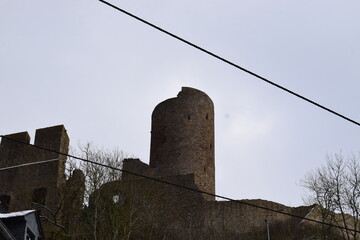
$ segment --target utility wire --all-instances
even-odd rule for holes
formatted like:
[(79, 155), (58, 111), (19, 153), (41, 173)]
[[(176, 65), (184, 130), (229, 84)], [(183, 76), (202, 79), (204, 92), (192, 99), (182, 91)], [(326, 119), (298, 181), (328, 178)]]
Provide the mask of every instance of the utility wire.
[(34, 162), (21, 164), (7, 167), (1, 168), (0, 167), (0, 171), (2, 171), (16, 168), (28, 166), (40, 164), (51, 162), (58, 161), (59, 159), (57, 158), (55, 159), (53, 159), (41, 161)]
[[(1, 138), (10, 140), (15, 142), (33, 147), (50, 152), (59, 154), (60, 155), (79, 160), (85, 162), (104, 167), (114, 170), (129, 174), (143, 178), (148, 179), (155, 182), (159, 182), (168, 185), (199, 193), (218, 198), (226, 200), (240, 204), (245, 205), (264, 210), (296, 218), (312, 222), (337, 228), (344, 230), (360, 233), (360, 231), (353, 229), (351, 229), (344, 227), (309, 218), (305, 216), (305, 217), (281, 211), (251, 203), (233, 199), (228, 197), (203, 191), (196, 189), (190, 188), (185, 186), (155, 178), (133, 172), (101, 163), (93, 161), (72, 155), (53, 150), (32, 144), (23, 142), (3, 135), (0, 135)], [(39, 163), (40, 164), (45, 161), (40, 161), (38, 162), (34, 162), (33, 164)], [(16, 167), (21, 167), (20, 165)]]
[(197, 45), (189, 41), (170, 32), (133, 14), (122, 9), (108, 2), (103, 0), (98, 0), (101, 2), (127, 15), (141, 22), (174, 38), (213, 57), (226, 63), (251, 75), (265, 82), (274, 86), (295, 96), (322, 109), (331, 113), (352, 123), (360, 127), (360, 123), (335, 111), (320, 104), (295, 92), (276, 83), (251, 71), (216, 54)]

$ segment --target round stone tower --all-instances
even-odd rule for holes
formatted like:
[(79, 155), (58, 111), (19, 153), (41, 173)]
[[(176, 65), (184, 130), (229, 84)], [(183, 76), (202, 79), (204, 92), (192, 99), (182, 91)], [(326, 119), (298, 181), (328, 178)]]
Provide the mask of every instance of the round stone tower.
[[(212, 100), (203, 92), (193, 88), (183, 87), (176, 98), (169, 99), (157, 105), (152, 114), (151, 148), (150, 157), (150, 167), (156, 168), (159, 176), (166, 176), (190, 174), (194, 174), (195, 182), (199, 189), (211, 193), (215, 193), (215, 174), (214, 151), (214, 108)], [(214, 198), (204, 194), (205, 199), (212, 200)]]

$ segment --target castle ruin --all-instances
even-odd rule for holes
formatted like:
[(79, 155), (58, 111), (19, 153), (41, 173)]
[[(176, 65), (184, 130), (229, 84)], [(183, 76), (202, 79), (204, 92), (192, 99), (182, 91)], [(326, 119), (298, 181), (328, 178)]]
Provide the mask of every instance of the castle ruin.
[[(0, 168), (38, 161), (56, 159), (60, 160), (37, 165), (0, 171), (0, 202), (10, 211), (15, 211), (34, 208), (39, 204), (54, 212), (72, 212), (58, 222), (62, 226), (68, 226), (69, 222), (83, 224), (81, 218), (87, 210), (91, 216), (93, 208), (110, 208), (113, 213), (115, 204), (121, 204), (117, 211), (119, 215), (136, 214), (136, 222), (139, 226), (132, 233), (133, 239), (148, 239), (145, 234), (151, 231), (168, 239), (255, 239), (256, 233), (263, 233), (267, 227), (264, 220), (270, 217), (273, 223), (291, 225), (297, 231), (303, 231), (303, 221), (278, 213), (270, 212), (250, 205), (256, 205), (300, 216), (307, 216), (313, 207), (303, 207), (293, 208), (265, 200), (242, 200), (243, 204), (236, 202), (215, 200), (214, 196), (203, 193), (215, 194), (214, 123), (214, 108), (212, 100), (203, 92), (193, 88), (183, 87), (177, 97), (169, 99), (157, 105), (152, 114), (150, 157), (150, 163), (146, 164), (138, 159), (124, 159), (123, 164), (123, 174), (121, 180), (106, 183), (92, 194), (87, 207), (82, 206), (84, 190), (84, 175), (77, 169), (67, 181), (64, 176), (66, 159), (61, 155), (36, 148), (3, 138), (0, 147)], [(63, 125), (37, 130), (34, 145), (64, 153), (68, 152), (69, 139)], [(26, 143), (31, 142), (27, 132), (7, 135), (7, 137)], [(45, 236), (54, 235), (54, 227), (48, 222), (44, 221)], [(200, 191), (191, 191), (162, 183), (165, 181)], [(135, 173), (159, 180), (163, 182), (156, 181), (131, 174)], [(42, 210), (45, 217), (52, 219), (50, 214)], [(79, 231), (72, 229), (69, 233)], [(66, 196), (60, 199), (60, 195)], [(63, 203), (58, 202), (63, 199)]]

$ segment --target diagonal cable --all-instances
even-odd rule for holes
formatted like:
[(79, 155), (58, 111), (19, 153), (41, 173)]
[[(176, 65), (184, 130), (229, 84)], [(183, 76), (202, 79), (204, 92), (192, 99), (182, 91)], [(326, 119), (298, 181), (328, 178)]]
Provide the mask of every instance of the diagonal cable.
[(320, 108), (335, 115), (348, 121), (360, 127), (360, 123), (325, 106), (318, 103), (291, 90), (280, 85), (245, 68), (212, 52), (201, 47), (189, 41), (170, 32), (160, 27), (141, 18), (114, 5), (108, 2), (103, 0), (98, 0), (101, 2), (129, 16), (149, 26), (170, 36), (184, 43), (205, 53), (215, 58), (232, 66), (253, 76), (290, 94), (299, 98)]
[[(93, 164), (111, 169), (143, 178), (148, 179), (155, 182), (159, 182), (168, 185), (203, 194), (237, 203), (272, 212), (300, 219), (303, 221), (305, 220), (311, 222), (328, 226), (333, 227), (344, 230), (360, 233), (360, 231), (328, 223), (314, 219), (297, 215), (266, 207), (239, 200), (237, 200), (224, 196), (203, 191), (195, 189), (178, 184), (162, 180), (157, 178), (151, 177), (133, 172), (101, 163), (79, 157), (58, 151), (46, 148), (36, 145), (20, 141), (3, 135), (0, 135), (1, 138), (6, 139), (22, 144), (37, 148), (46, 151), (54, 153), (71, 158), (75, 159), (92, 164)], [(45, 161), (38, 161), (39, 164)], [(53, 161), (56, 159), (51, 159), (49, 161)], [(32, 163), (36, 165), (36, 162)]]

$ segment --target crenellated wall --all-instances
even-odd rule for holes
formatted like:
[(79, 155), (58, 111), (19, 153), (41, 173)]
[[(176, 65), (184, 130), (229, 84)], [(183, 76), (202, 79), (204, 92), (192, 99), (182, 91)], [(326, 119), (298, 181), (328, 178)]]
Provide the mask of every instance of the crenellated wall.
[[(34, 162), (55, 159), (59, 160), (51, 162), (11, 169), (1, 172), (0, 177), (0, 196), (8, 195), (10, 199), (7, 207), (9, 211), (16, 211), (25, 209), (29, 207), (35, 198), (46, 203), (46, 205), (52, 208), (58, 205), (58, 197), (56, 191), (65, 181), (64, 171), (65, 169), (66, 157), (58, 154), (36, 148), (17, 142), (3, 138), (0, 146), (0, 167), (5, 167)], [(63, 125), (36, 130), (34, 145), (61, 152), (67, 153), (69, 144), (69, 138)], [(26, 132), (17, 133), (5, 136), (25, 143), (30, 143), (30, 135)]]
[[(28, 145), (30, 142), (30, 135), (26, 132), (7, 135), (2, 140), (0, 146), (0, 168), (4, 168), (17, 165), (42, 161), (53, 160), (49, 162), (33, 165), (24, 166), (0, 171), (0, 200), (3, 207), (9, 212), (18, 211), (29, 209), (37, 209), (41, 211), (41, 215), (53, 221), (57, 218), (61, 218), (63, 208), (77, 208), (83, 204), (84, 184), (84, 176), (79, 171), (75, 172), (66, 185), (65, 170), (66, 156), (51, 152)], [(67, 154), (69, 145), (69, 138), (63, 125), (59, 125), (52, 127), (37, 129), (35, 135), (34, 145), (44, 148)], [(52, 233), (57, 231), (55, 226), (47, 221), (43, 221), (44, 230), (47, 237), (51, 237)], [(22, 142), (21, 143), (5, 138), (10, 138)], [(69, 197), (69, 193), (73, 193), (74, 198)]]

